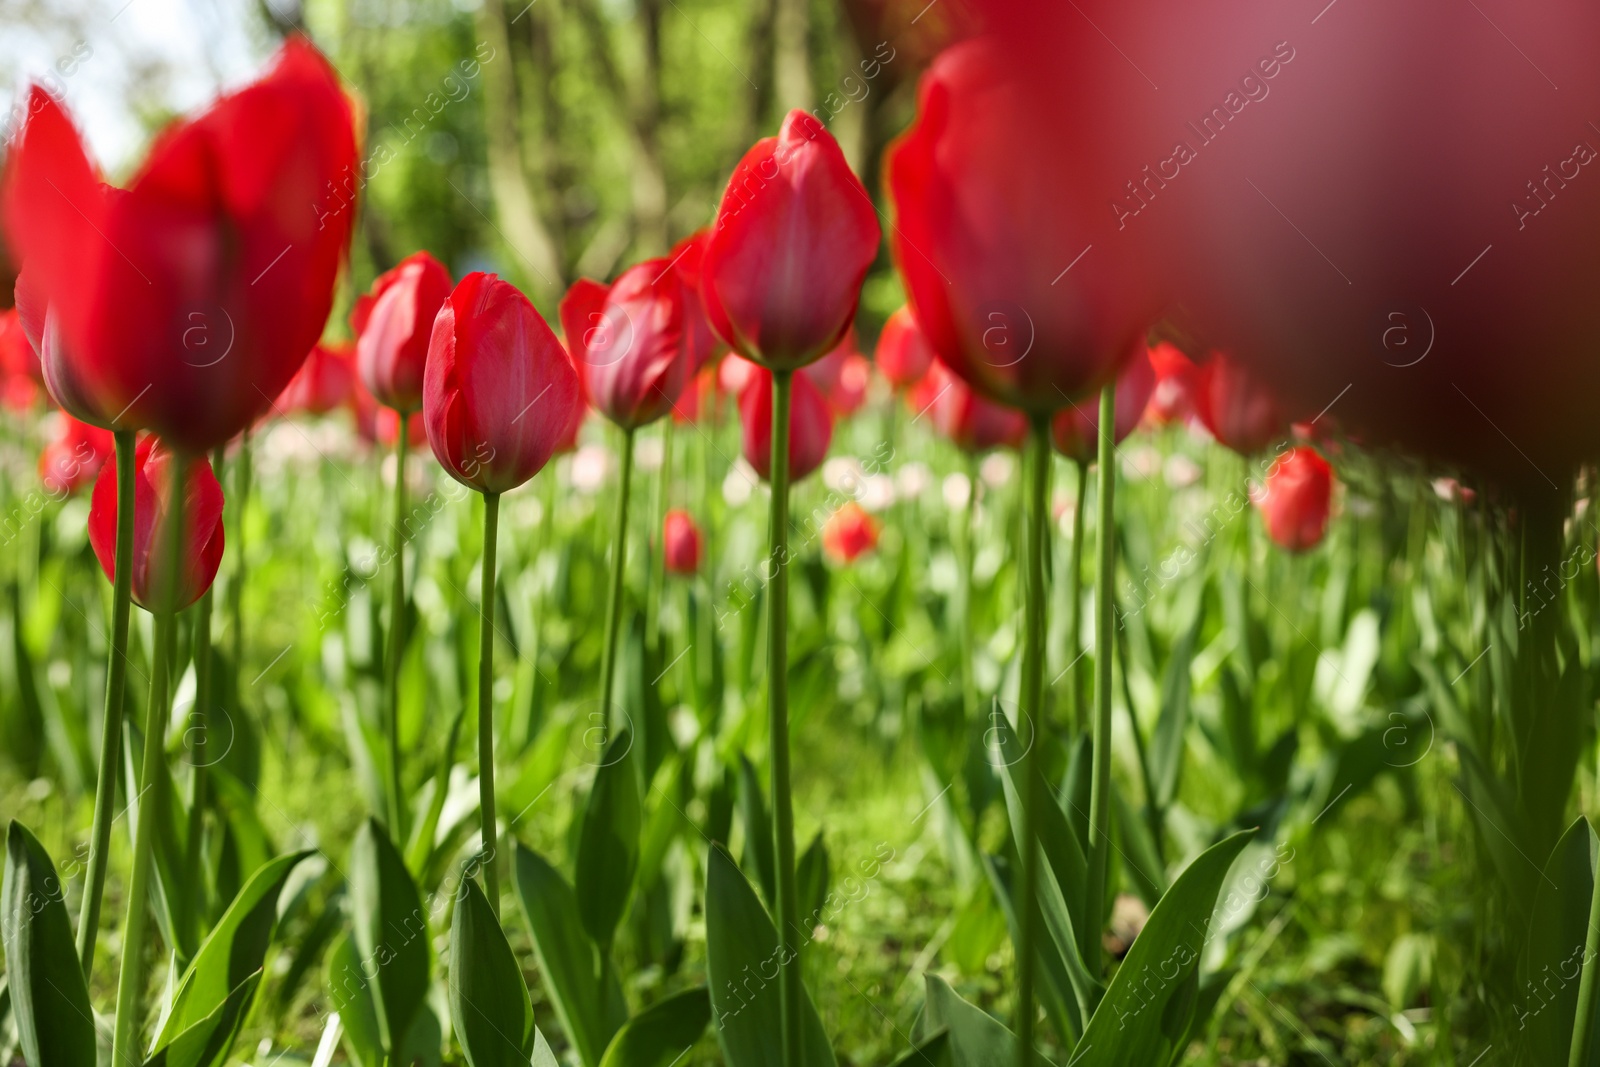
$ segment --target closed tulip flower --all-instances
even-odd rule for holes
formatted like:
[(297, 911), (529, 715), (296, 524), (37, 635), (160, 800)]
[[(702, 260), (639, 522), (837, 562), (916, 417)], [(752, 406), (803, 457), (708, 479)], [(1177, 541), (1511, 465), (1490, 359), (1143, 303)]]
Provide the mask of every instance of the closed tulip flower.
[[(1139, 424), (1156, 384), (1155, 371), (1147, 350), (1141, 342), (1118, 378), (1115, 397), (1116, 413), (1114, 432), (1116, 442), (1121, 443)], [(1099, 408), (1093, 400), (1087, 399), (1059, 411), (1052, 421), (1052, 439), (1057, 450), (1070, 459), (1086, 464), (1095, 461), (1098, 444)]]
[(908, 395), (908, 402), (920, 416), (928, 414), (937, 429), (965, 452), (977, 454), (999, 447), (1019, 448), (1027, 436), (1027, 419), (1021, 412), (981, 396), (941, 361), (935, 360), (928, 374)]
[(381, 404), (406, 414), (422, 407), (425, 367), (435, 318), (451, 291), (451, 279), (445, 267), (426, 251), (417, 251), (375, 280), (369, 292), (358, 300), (351, 321), (357, 333), (357, 369), (367, 389)]
[(1189, 357), (1172, 343), (1163, 341), (1149, 348), (1149, 357), (1155, 376), (1155, 386), (1145, 409), (1145, 418), (1155, 425), (1164, 425), (1187, 420), (1194, 415), (1195, 390), (1198, 382), (1199, 369)]
[(905, 390), (913, 386), (925, 376), (933, 361), (933, 351), (916, 318), (915, 314), (909, 306), (903, 306), (890, 315), (879, 337), (875, 357), (879, 370), (896, 390)]
[[(153, 613), (177, 612), (196, 602), (213, 582), (224, 550), (223, 492), (206, 458), (189, 459), (186, 472), (181, 472), (179, 456), (163, 442), (148, 436), (136, 449), (133, 558), (131, 572), (133, 601)], [(117, 518), (116, 463), (103, 465), (92, 494), (88, 525), (89, 541), (108, 579), (115, 581), (115, 538)], [(184, 531), (179, 572), (175, 582), (168, 582), (164, 555), (174, 478), (184, 477)], [(164, 600), (168, 588), (174, 589), (171, 601)]]
[[(792, 482), (803, 478), (819, 468), (826, 457), (833, 431), (833, 420), (826, 399), (814, 383), (805, 374), (794, 375), (789, 444), (789, 476)], [(772, 426), (772, 372), (757, 366), (739, 396), (743, 455), (762, 479), (770, 478)]]
[(258, 420), (288, 383), (320, 336), (330, 309), (355, 209), (341, 189), (353, 183), (356, 152), (351, 107), (331, 67), (309, 43), (296, 36), (283, 45), (264, 78), (218, 100), (203, 113), (167, 127), (125, 190), (104, 186), (67, 115), (41, 87), (31, 90), (28, 121), (9, 157), (3, 196), (7, 241), (23, 263), (40, 328), (46, 383), (67, 383), (57, 400), (86, 422), (153, 429), (169, 447), (194, 454), (223, 443)]
[(880, 229), (871, 201), (831, 134), (811, 115), (796, 109), (785, 119), (777, 137), (760, 140), (738, 164), (725, 191), (701, 263), (700, 289), (711, 326), (735, 351), (772, 369), (795, 370), (821, 357), (838, 343), (853, 322), (862, 283), (879, 247)]
[(702, 261), (705, 247), (710, 235), (710, 228), (703, 228), (674, 246), (668, 258), (681, 283), (684, 312), (683, 339), (692, 373), (697, 372), (727, 347), (711, 328), (700, 290)]
[(1273, 541), (1290, 552), (1304, 552), (1318, 545), (1326, 534), (1335, 479), (1331, 466), (1315, 449), (1308, 446), (1296, 446), (1289, 449), (1274, 462), (1254, 502), (1261, 513), (1266, 530)]
[[(1092, 393), (1111, 379), (1161, 306), (1125, 259), (1129, 245), (1106, 233), (1105, 193), (1079, 196), (1072, 167), (1052, 166), (1020, 86), (1011, 79), (1005, 54), (990, 41), (975, 38), (945, 50), (922, 77), (916, 121), (888, 152), (887, 182), (897, 215), (889, 241), (920, 325), (939, 357), (959, 376), (989, 398), (1028, 411), (1048, 414)], [(1095, 257), (1078, 265), (1076, 256)]]
[(840, 563), (849, 564), (876, 546), (880, 532), (880, 523), (858, 503), (850, 500), (840, 507), (826, 522), (822, 531), (823, 546), (826, 553)]
[(1198, 372), (1195, 384), (1194, 406), (1199, 419), (1218, 442), (1241, 455), (1250, 455), (1288, 436), (1290, 422), (1273, 391), (1243, 366), (1221, 352), (1214, 352)]
[(314, 415), (324, 415), (350, 402), (354, 387), (354, 376), (351, 366), (352, 344), (333, 342), (315, 346), (303, 365), (279, 397), (276, 406), (278, 414), (302, 412)]
[(574, 284), (560, 303), (560, 315), (568, 349), (584, 383), (587, 398), (602, 415), (625, 430), (634, 430), (668, 414), (692, 372), (691, 357), (684, 340), (685, 312), (682, 285), (668, 258), (646, 260), (624, 271), (610, 287), (584, 278)]
[(423, 414), (429, 441), (436, 458), (460, 482), (484, 493), (503, 493), (523, 484), (541, 470), (568, 435), (582, 410), (578, 376), (558, 339), (523, 293), (497, 276), (480, 272), (468, 275), (454, 289), (435, 322), (425, 373)]
[(693, 575), (699, 570), (702, 553), (702, 537), (694, 520), (688, 512), (674, 508), (666, 513), (663, 525), (663, 543), (665, 566), (668, 573), (683, 576)]
[(56, 496), (70, 495), (93, 483), (107, 460), (112, 456), (114, 444), (111, 432), (84, 423), (63, 412), (58, 414), (60, 429), (41, 453), (39, 461), (40, 477), (47, 491)]

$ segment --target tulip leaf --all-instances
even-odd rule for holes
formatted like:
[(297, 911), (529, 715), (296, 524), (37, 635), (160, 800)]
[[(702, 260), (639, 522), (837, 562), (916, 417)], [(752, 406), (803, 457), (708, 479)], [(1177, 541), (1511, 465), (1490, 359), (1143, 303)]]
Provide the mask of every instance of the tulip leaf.
[(797, 900), (802, 932), (807, 935), (821, 922), (830, 882), (829, 857), (822, 834), (820, 830), (797, 863)]
[(463, 875), (456, 898), (451, 930), (448, 999), (452, 1025), (470, 1067), (527, 1067), (534, 1051), (534, 1025), (532, 1005), (522, 974), (499, 922), (483, 892), (472, 878)]
[[(130, 832), (138, 823), (140, 805), (148, 803), (154, 807), (151, 852), (155, 877), (152, 904), (164, 939), (173, 946), (175, 956), (183, 966), (194, 957), (198, 942), (197, 907), (187, 875), (187, 814), (165, 759), (155, 769), (153, 782), (142, 782), (139, 755), (142, 751), (142, 732), (131, 721), (131, 716), (124, 723), (124, 752), (126, 781), (141, 783), (128, 805), (127, 822)], [(223, 997), (229, 990), (223, 990), (216, 995)]]
[(1595, 874), (1595, 857), (1600, 841), (1586, 819), (1580, 817), (1571, 824), (1548, 859), (1542, 877), (1536, 884), (1529, 931), (1525, 975), (1515, 984), (1518, 990), (1538, 989), (1538, 998), (1513, 1001), (1513, 1009), (1525, 1034), (1529, 1063), (1563, 1063), (1567, 1061), (1578, 1003), (1579, 981), (1585, 958)]
[(576, 857), (575, 886), (580, 919), (584, 928), (603, 953), (607, 953), (630, 898), (639, 857), (642, 814), (631, 731), (617, 731), (605, 749), (583, 815)]
[[(303, 851), (272, 859), (253, 874), (205, 940), (180, 981), (170, 1007), (159, 1028), (155, 1046), (158, 1050), (209, 1019), (219, 1032), (232, 1033), (242, 1021), (242, 1013), (248, 1009), (249, 998), (237, 999), (237, 993), (251, 975), (260, 971), (276, 924), (278, 896), (292, 869), (312, 853)], [(217, 1010), (230, 1002), (240, 1015), (234, 1018)]]
[[(798, 960), (785, 958), (775, 926), (742, 872), (723, 848), (710, 848), (705, 902), (708, 982), (718, 1038), (729, 1067), (781, 1067), (783, 1060), (780, 1017), (780, 972), (784, 966), (798, 966)], [(832, 1067), (836, 1062), (818, 1014), (802, 987), (801, 1062), (809, 1067)]]
[(707, 988), (697, 987), (665, 998), (633, 1017), (617, 1032), (601, 1061), (600, 1067), (668, 1067), (689, 1051), (701, 1038), (711, 1017), (711, 1005)]
[(243, 1023), (261, 979), (261, 970), (256, 970), (232, 990), (206, 1015), (176, 1034), (169, 1040), (163, 1040), (145, 1062), (145, 1067), (216, 1067), (224, 1062)]
[(1170, 1063), (1187, 1033), (1198, 989), (1193, 979), (1207, 941), (1218, 894), (1235, 859), (1255, 834), (1250, 830), (1237, 833), (1210, 847), (1187, 866), (1158, 903), (1108, 987), (1079, 1044), (1080, 1052), (1074, 1062), (1083, 1066)]
[(96, 1060), (96, 1044), (92, 1010), (58, 876), (45, 848), (20, 822), (12, 821), (8, 827), (3, 896), (0, 917), (6, 961), (7, 988), (11, 998), (11, 1012), (25, 1061), (31, 1065), (61, 1065), (65, 1067), (93, 1067)]
[(776, 906), (776, 863), (774, 853), (775, 844), (772, 825), (767, 809), (764, 791), (754, 767), (747, 758), (740, 755), (740, 809), (744, 830), (744, 866), (754, 871), (764, 898), (769, 905)]
[(392, 1053), (399, 1049), (427, 992), (429, 965), (427, 922), (417, 887), (383, 825), (370, 816), (359, 830), (352, 848), (348, 878), (353, 938), (369, 985), (375, 985), (374, 1003), (384, 1048)]
[(584, 1067), (597, 1067), (602, 1053), (627, 1014), (614, 978), (602, 985), (597, 949), (584, 932), (574, 891), (558, 871), (539, 855), (518, 843), (514, 867), (517, 895), (532, 932), (535, 954), (563, 1028)]
[[(925, 1005), (913, 1033), (913, 1040), (930, 1040), (940, 1031), (947, 1032), (949, 1061), (952, 1067), (1007, 1067), (1017, 1060), (1017, 1038), (1008, 1028), (981, 1009), (963, 999), (940, 977), (929, 973), (925, 978)], [(1042, 1056), (1035, 1057), (1048, 1067), (1049, 1062)]]
[(343, 1024), (343, 1035), (347, 1050), (358, 1067), (383, 1067), (383, 1049), (381, 1031), (368, 977), (363, 968), (360, 954), (350, 934), (343, 934), (331, 951), (328, 965), (327, 988)]
[(951, 1053), (949, 1033), (948, 1029), (939, 1029), (914, 1045), (892, 1063), (890, 1067), (956, 1067)]
[[(1042, 982), (1038, 983), (1037, 994), (1050, 1020), (1065, 1043), (1070, 1044), (1081, 1034), (1084, 1023), (1084, 1014), (1055, 936), (1037, 940), (1035, 946)], [(1013, 872), (1005, 857), (984, 855), (983, 860), (990, 887), (1003, 915), (1004, 930), (1016, 944), (1021, 939), (1013, 887)], [(1096, 983), (1092, 991), (1096, 1002), (1103, 989)]]
[(1146, 800), (1159, 810), (1170, 807), (1177, 794), (1184, 749), (1184, 741), (1191, 708), (1191, 665), (1205, 616), (1203, 596), (1190, 597), (1191, 604), (1189, 624), (1183, 628), (1169, 655), (1162, 682), (1160, 713), (1150, 742), (1149, 765), (1154, 794)]

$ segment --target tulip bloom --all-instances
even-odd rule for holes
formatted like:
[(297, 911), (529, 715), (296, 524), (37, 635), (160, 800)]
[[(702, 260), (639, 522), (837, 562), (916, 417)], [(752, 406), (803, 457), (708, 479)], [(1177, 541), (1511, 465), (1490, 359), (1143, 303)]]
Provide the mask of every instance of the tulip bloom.
[(721, 359), (717, 366), (716, 379), (718, 390), (728, 396), (736, 398), (742, 395), (747, 384), (759, 369), (759, 365), (735, 353), (729, 353)]
[(625, 270), (610, 287), (584, 278), (575, 282), (561, 302), (560, 315), (569, 353), (582, 376), (588, 399), (602, 415), (628, 432), (654, 421), (669, 412), (693, 370), (684, 336), (685, 311), (682, 285), (668, 259), (647, 260)]
[[(222, 490), (206, 458), (190, 459), (184, 482), (184, 534), (181, 564), (170, 600), (165, 591), (169, 584), (163, 553), (167, 535), (174, 478), (180, 477), (180, 461), (171, 448), (149, 436), (139, 444), (135, 458), (134, 540), (131, 573), (133, 601), (153, 613), (173, 613), (192, 605), (209, 588), (217, 573), (224, 547)], [(116, 495), (116, 463), (104, 464), (92, 493), (88, 525), (89, 541), (108, 579), (115, 582), (115, 538), (118, 509)]]
[(1022, 413), (977, 394), (937, 358), (929, 372), (907, 396), (908, 403), (916, 410), (918, 418), (927, 413), (939, 431), (968, 454), (977, 454), (999, 447), (1020, 448), (1027, 434), (1027, 419)]
[(452, 289), (449, 271), (426, 251), (417, 251), (375, 280), (369, 292), (358, 299), (350, 319), (357, 334), (357, 367), (365, 387), (383, 405), (406, 414), (422, 407), (424, 374), (434, 321)]
[(1155, 385), (1145, 411), (1145, 420), (1159, 426), (1187, 420), (1194, 415), (1195, 393), (1198, 382), (1199, 369), (1193, 361), (1172, 343), (1163, 341), (1149, 348), (1149, 358), (1155, 374)]
[[(1156, 385), (1155, 371), (1145, 346), (1141, 343), (1119, 377), (1115, 393), (1116, 415), (1113, 440), (1120, 444), (1139, 424)], [(1088, 401), (1062, 409), (1052, 420), (1052, 436), (1056, 449), (1069, 458), (1081, 464), (1093, 463), (1097, 455), (1099, 415), (1097, 404)]]
[(4, 378), (3, 392), (5, 405), (13, 411), (31, 411), (37, 399), (42, 378), (41, 365), (16, 309), (0, 313), (0, 374)]
[(336, 342), (316, 345), (299, 371), (279, 397), (276, 404), (277, 412), (284, 415), (301, 411), (314, 415), (324, 415), (351, 402), (354, 388), (354, 375), (351, 368), (352, 344)]
[(1321, 542), (1326, 533), (1335, 479), (1331, 466), (1316, 450), (1308, 446), (1296, 446), (1289, 449), (1274, 462), (1254, 503), (1261, 513), (1266, 530), (1273, 541), (1288, 551), (1297, 553), (1307, 551)]
[(870, 380), (871, 364), (858, 350), (855, 333), (852, 328), (834, 349), (815, 362), (802, 369), (800, 373), (810, 377), (823, 393), (835, 417), (848, 416), (858, 410), (865, 401)]
[(702, 257), (700, 287), (711, 326), (735, 351), (772, 369), (793, 370), (812, 362), (837, 345), (853, 322), (862, 283), (877, 251), (881, 233), (871, 200), (831, 134), (813, 116), (796, 109), (786, 117), (777, 137), (760, 140), (741, 160), (728, 183)]
[[(826, 457), (833, 431), (833, 419), (825, 397), (808, 376), (798, 373), (793, 378), (793, 392), (789, 441), (789, 479), (796, 482), (819, 468)], [(739, 395), (743, 455), (763, 480), (770, 479), (772, 447), (772, 372), (758, 365)]]
[(896, 390), (910, 389), (926, 375), (934, 359), (933, 351), (910, 306), (902, 306), (888, 318), (878, 340), (875, 357), (879, 370)]
[(1198, 372), (1194, 400), (1197, 416), (1219, 443), (1243, 456), (1255, 453), (1288, 435), (1289, 423), (1275, 394), (1240, 364), (1220, 352), (1214, 352)]
[[(943, 51), (922, 78), (916, 120), (888, 152), (887, 182), (897, 213), (890, 244), (920, 324), (937, 355), (956, 373), (988, 398), (1046, 415), (1110, 382), (1161, 304), (1130, 277), (1110, 240), (1101, 237), (1105, 197), (1073, 196), (1072, 178), (1036, 153), (1040, 129), (1029, 121), (1022, 89), (1009, 78), (1006, 57), (992, 42), (974, 38)], [(1079, 266), (1073, 256), (1098, 257)]]
[(854, 501), (847, 501), (825, 523), (822, 532), (823, 547), (827, 554), (838, 562), (848, 564), (876, 546), (881, 529), (879, 521)]
[(60, 430), (41, 452), (39, 463), (40, 477), (47, 491), (56, 496), (69, 495), (94, 482), (115, 448), (111, 432), (87, 424), (60, 412)]
[(663, 525), (663, 547), (666, 570), (671, 574), (686, 576), (695, 574), (699, 569), (702, 553), (702, 536), (693, 518), (688, 512), (674, 508), (666, 513)]
[(103, 185), (66, 113), (41, 87), (31, 90), (28, 122), (11, 152), (4, 183), (4, 220), (9, 243), (22, 261), (33, 310), (47, 382), (62, 405), (82, 420), (107, 427), (138, 426), (157, 431), (167, 447), (194, 454), (222, 444), (255, 422), (280, 394), (323, 332), (355, 212), (329, 193), (352, 179), (356, 153), (351, 107), (331, 67), (309, 43), (296, 36), (283, 45), (263, 79), (221, 98), (202, 114), (167, 127), (125, 190)]

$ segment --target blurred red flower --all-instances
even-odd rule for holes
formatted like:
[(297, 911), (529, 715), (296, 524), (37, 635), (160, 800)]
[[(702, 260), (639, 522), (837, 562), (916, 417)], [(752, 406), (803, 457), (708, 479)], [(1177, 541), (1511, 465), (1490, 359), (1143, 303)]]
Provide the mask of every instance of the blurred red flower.
[(28, 102), (29, 119), (8, 160), (3, 196), (6, 238), (23, 263), (23, 316), (44, 364), (46, 381), (59, 403), (85, 422), (154, 429), (169, 447), (196, 453), (227, 441), (266, 413), (320, 337), (328, 315), (354, 212), (337, 190), (354, 185), (356, 152), (351, 106), (326, 60), (302, 37), (286, 42), (263, 78), (164, 130), (126, 190), (103, 185), (70, 121), (55, 100), (36, 86)]
[(685, 309), (682, 284), (666, 258), (646, 260), (624, 271), (610, 287), (585, 278), (574, 283), (560, 303), (560, 317), (569, 353), (581, 377), (588, 400), (607, 419), (629, 431), (654, 421), (669, 412), (693, 370), (685, 340)]
[[(135, 456), (134, 528), (131, 579), (133, 601), (151, 612), (180, 611), (197, 601), (213, 582), (224, 550), (223, 493), (208, 460), (201, 455), (189, 460), (183, 472), (176, 454), (156, 438), (148, 437), (139, 443)], [(93, 490), (88, 525), (89, 541), (107, 578), (114, 581), (117, 514), (116, 463), (114, 458), (103, 464)], [(167, 599), (169, 583), (166, 573), (166, 543), (174, 478), (183, 477), (184, 536), (174, 597)]]
[(281, 416), (301, 411), (314, 415), (324, 415), (350, 402), (354, 388), (354, 374), (351, 364), (355, 346), (350, 342), (327, 342), (316, 345), (299, 370), (277, 399), (276, 409)]
[(870, 379), (871, 364), (858, 350), (855, 331), (852, 327), (832, 350), (799, 372), (811, 378), (823, 393), (836, 417), (843, 417), (854, 413), (864, 404)]
[(663, 525), (663, 539), (665, 567), (668, 573), (685, 576), (695, 574), (699, 569), (702, 552), (702, 538), (696, 523), (689, 513), (680, 509), (672, 509), (666, 513)]
[[(793, 379), (789, 444), (789, 477), (792, 483), (802, 479), (817, 469), (826, 457), (832, 435), (832, 416), (822, 393), (806, 375), (796, 374)], [(764, 481), (770, 477), (772, 425), (772, 372), (757, 365), (739, 395), (743, 455)]]
[(1199, 367), (1195, 385), (1194, 406), (1199, 419), (1218, 442), (1242, 455), (1254, 453), (1287, 436), (1290, 422), (1273, 391), (1240, 364), (1220, 352), (1213, 352), (1205, 363)]
[(881, 232), (871, 200), (831, 134), (813, 116), (796, 109), (785, 118), (777, 137), (759, 140), (737, 165), (726, 189), (702, 257), (700, 289), (713, 330), (737, 352), (772, 369), (798, 369), (834, 348), (853, 321), (863, 280), (877, 252)]
[(880, 522), (854, 501), (846, 501), (825, 523), (822, 532), (822, 539), (825, 552), (838, 562), (848, 564), (876, 546), (880, 532)]
[(1021, 412), (975, 393), (965, 381), (956, 375), (940, 359), (935, 359), (928, 373), (907, 395), (907, 403), (916, 413), (915, 419), (927, 414), (938, 429), (962, 450), (975, 454), (999, 447), (1020, 447), (1027, 434), (1027, 419)]
[(46, 490), (53, 495), (62, 496), (73, 494), (96, 479), (103, 465), (114, 454), (114, 440), (111, 432), (86, 424), (61, 411), (55, 416), (60, 420), (58, 430), (42, 451), (39, 460), (39, 473)]
[[(1156, 373), (1146, 347), (1141, 340), (1116, 382), (1114, 440), (1119, 444), (1139, 425), (1156, 385)], [(1064, 455), (1081, 463), (1093, 463), (1098, 453), (1099, 397), (1090, 395), (1057, 413), (1052, 422), (1052, 436), (1056, 449)]]
[(1162, 341), (1150, 347), (1148, 353), (1155, 375), (1155, 384), (1144, 414), (1146, 420), (1158, 426), (1184, 421), (1194, 416), (1195, 398), (1199, 367), (1171, 342)]
[(1290, 552), (1303, 552), (1318, 545), (1325, 535), (1330, 515), (1331, 501), (1335, 481), (1332, 467), (1314, 448), (1296, 445), (1275, 460), (1255, 501), (1269, 535), (1274, 542)]
[(879, 370), (895, 389), (902, 390), (912, 387), (925, 376), (934, 358), (932, 349), (911, 308), (907, 304), (890, 315), (879, 336), (875, 357)]
[(701, 281), (701, 267), (706, 243), (710, 234), (709, 228), (703, 228), (676, 244), (669, 254), (669, 260), (683, 287), (683, 304), (684, 310), (683, 339), (692, 373), (696, 372), (727, 347), (711, 328), (700, 289)]

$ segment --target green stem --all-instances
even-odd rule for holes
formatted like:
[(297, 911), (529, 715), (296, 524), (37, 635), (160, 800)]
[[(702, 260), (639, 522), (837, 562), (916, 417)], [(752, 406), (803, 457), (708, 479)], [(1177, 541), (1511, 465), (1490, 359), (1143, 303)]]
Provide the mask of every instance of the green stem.
[(244, 531), (246, 507), (251, 487), (251, 433), (247, 428), (240, 436), (236, 463), (235, 518), (229, 542), (234, 560), (234, 571), (228, 588), (232, 644), (233, 668), (235, 678), (242, 676), (244, 644), (242, 620), (242, 597), (247, 570), (246, 565)]
[(800, 1067), (803, 1063), (802, 1005), (804, 996), (798, 964), (798, 910), (790, 764), (787, 675), (787, 602), (789, 449), (792, 370), (773, 371), (772, 437), (769, 467), (770, 479), (767, 674), (769, 694), (769, 733), (773, 804), (773, 829), (778, 872), (777, 897), (781, 959), (789, 964), (780, 968), (780, 1017), (785, 1067)]
[(112, 627), (95, 806), (83, 905), (80, 911), (76, 942), (83, 970), (87, 978), (92, 968), (107, 866), (107, 859), (114, 812), (118, 769), (122, 761), (121, 744), (127, 664), (127, 649), (131, 601), (131, 576), (133, 547), (136, 437), (134, 430), (119, 430), (114, 433), (117, 488), (117, 521), (113, 591)]
[(973, 671), (972, 584), (973, 557), (972, 540), (978, 488), (977, 456), (966, 455), (966, 470), (969, 489), (965, 506), (955, 520), (954, 540), (959, 571), (956, 620), (963, 710), (963, 721), (969, 724), (975, 721), (977, 710), (976, 686)]
[(1579, 987), (1576, 1013), (1568, 1062), (1569, 1067), (1583, 1067), (1591, 1061), (1590, 1046), (1594, 1039), (1595, 1019), (1600, 1013), (1600, 974), (1595, 973), (1600, 967), (1597, 957), (1600, 953), (1600, 886), (1595, 886), (1591, 896), (1591, 907)]
[(409, 412), (400, 412), (396, 449), (396, 474), (393, 522), (391, 533), (392, 572), (388, 650), (385, 675), (385, 729), (389, 760), (390, 784), (390, 818), (394, 840), (404, 840), (406, 808), (402, 777), (399, 715), (400, 695), (399, 676), (404, 647), (405, 607), (404, 567), (406, 490), (406, 469)]
[(484, 492), (485, 509), (480, 601), (479, 722), (480, 806), (482, 833), (482, 849), (486, 894), (497, 917), (500, 912), (497, 867), (495, 817), (493, 724), (493, 669), (495, 598), (495, 568), (498, 520), (499, 494)]
[[(191, 919), (197, 936), (203, 911), (204, 889), (201, 866), (206, 790), (207, 746), (210, 721), (209, 711), (212, 689), (212, 641), (213, 588), (208, 586), (197, 605), (193, 642), (196, 687), (189, 725), (184, 734), (190, 739), (191, 784), (185, 864), (188, 882), (202, 906), (193, 909)], [(225, 454), (225, 446), (218, 446), (213, 453), (213, 465), (217, 474), (221, 475)], [(198, 945), (200, 938), (196, 936), (193, 943)]]
[(1073, 538), (1070, 552), (1068, 650), (1073, 659), (1070, 665), (1070, 687), (1074, 729), (1079, 736), (1088, 731), (1087, 701), (1084, 694), (1083, 654), (1081, 625), (1082, 579), (1082, 566), (1088, 479), (1088, 465), (1080, 460), (1074, 463), (1077, 475), (1073, 522)]
[[(175, 624), (175, 612), (165, 610), (155, 613), (155, 639), (151, 658), (149, 699), (146, 710), (140, 780), (128, 785), (139, 798), (133, 848), (133, 868), (128, 889), (112, 1051), (112, 1065), (141, 1063), (139, 1024), (143, 1017), (142, 998), (144, 986), (143, 962), (147, 932), (152, 840), (157, 804), (154, 799), (143, 799), (165, 772), (162, 766), (164, 729), (169, 711), (169, 672)], [(151, 551), (165, 554), (167, 565), (158, 572), (162, 588), (157, 594), (160, 603), (169, 604), (175, 600), (183, 558), (186, 493), (189, 456), (180, 454), (173, 457), (175, 470), (180, 473), (172, 477), (164, 521), (156, 524), (164, 542), (151, 547)]]
[(1048, 534), (1049, 478), (1051, 451), (1048, 417), (1036, 416), (1030, 426), (1025, 516), (1025, 567), (1022, 577), (1024, 600), (1024, 633), (1017, 728), (1027, 730), (1022, 742), (1026, 746), (1020, 769), (1025, 784), (1021, 839), (1022, 879), (1019, 891), (1019, 935), (1016, 947), (1018, 970), (1016, 1025), (1019, 1067), (1030, 1067), (1035, 1057), (1034, 1038), (1037, 1004), (1035, 991), (1036, 955), (1034, 948), (1042, 932), (1042, 918), (1038, 904), (1041, 853), (1038, 842), (1039, 817), (1047, 800), (1040, 764), (1042, 740), (1047, 734), (1043, 701), (1043, 670), (1045, 631), (1044, 545)]
[(1113, 587), (1116, 544), (1114, 518), (1115, 462), (1115, 384), (1108, 384), (1102, 389), (1099, 421), (1097, 528), (1098, 570), (1096, 578), (1095, 711), (1093, 734), (1093, 765), (1089, 836), (1088, 872), (1084, 918), (1084, 961), (1091, 975), (1098, 975), (1101, 964), (1100, 935), (1104, 918), (1108, 870), (1110, 807), (1110, 761), (1113, 661)]
[(613, 721), (614, 675), (623, 596), (629, 495), (633, 469), (634, 429), (624, 429), (620, 477), (613, 529), (613, 557), (607, 606), (601, 675), (601, 712), (609, 726)]
[(651, 555), (648, 594), (649, 602), (646, 615), (646, 647), (654, 653), (659, 653), (660, 635), (661, 594), (665, 579), (663, 524), (669, 506), (670, 486), (670, 469), (673, 446), (673, 424), (670, 417), (665, 420), (662, 432), (662, 454), (657, 483), (657, 496), (652, 535), (656, 540), (656, 551)]

